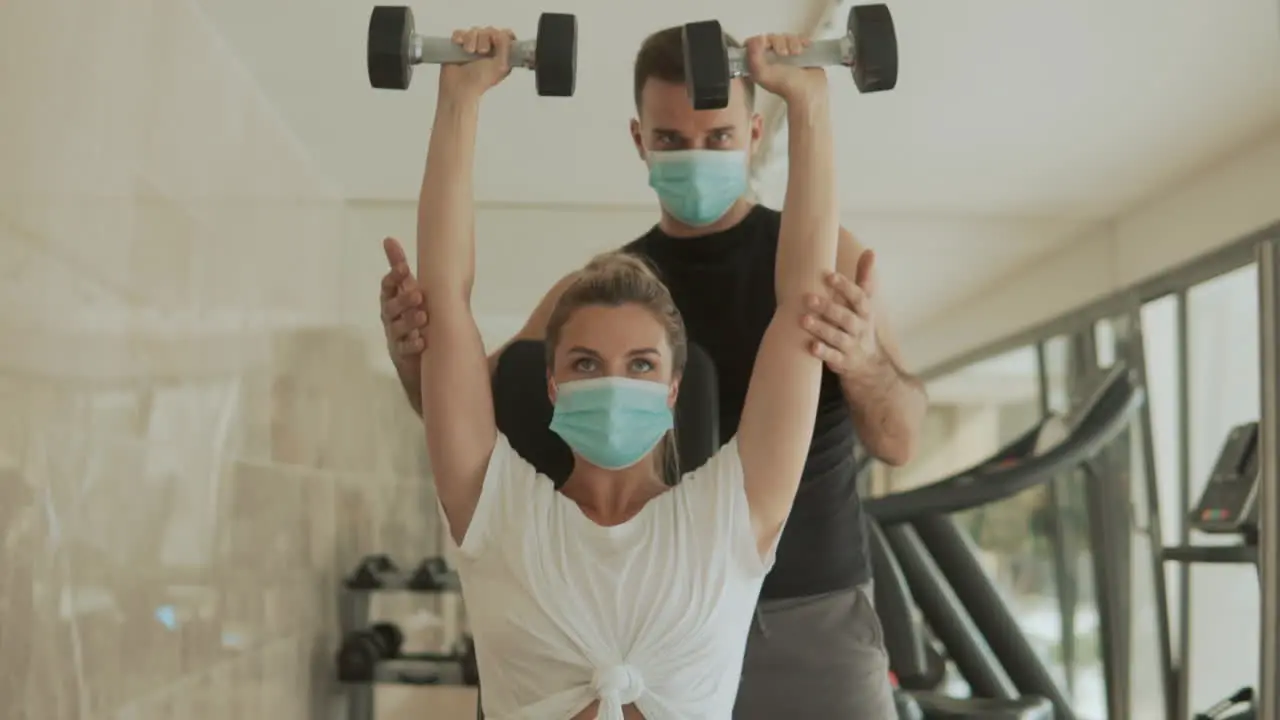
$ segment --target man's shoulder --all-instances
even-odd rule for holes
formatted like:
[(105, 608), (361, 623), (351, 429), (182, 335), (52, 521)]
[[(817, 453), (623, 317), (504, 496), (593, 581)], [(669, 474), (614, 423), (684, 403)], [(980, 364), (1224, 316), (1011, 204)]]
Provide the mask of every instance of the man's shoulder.
[(624, 244), (619, 250), (619, 252), (643, 256), (647, 256), (652, 249), (654, 238), (658, 236), (659, 231), (656, 225), (638, 237)]
[(731, 230), (740, 236), (776, 238), (781, 228), (782, 212), (766, 205), (758, 203), (752, 207), (750, 212), (739, 225)]
[(774, 219), (780, 219), (781, 215), (781, 211), (768, 206), (762, 203), (757, 203), (753, 208), (756, 213), (763, 217)]

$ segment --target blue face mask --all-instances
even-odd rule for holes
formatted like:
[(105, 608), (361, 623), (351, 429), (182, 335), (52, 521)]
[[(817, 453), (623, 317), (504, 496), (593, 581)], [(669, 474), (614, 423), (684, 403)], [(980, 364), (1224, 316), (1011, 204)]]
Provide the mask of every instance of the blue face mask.
[(680, 151), (651, 151), (648, 155), (650, 185), (656, 192), (662, 205), (674, 218), (687, 225), (699, 228), (718, 221), (747, 190), (746, 152), (739, 150), (684, 150)]
[(607, 470), (617, 470), (633, 466), (648, 455), (673, 425), (673, 414), (667, 404), (669, 387), (665, 384), (622, 377), (604, 377), (563, 383), (559, 385), (550, 429), (564, 439), (572, 450), (594, 465)]

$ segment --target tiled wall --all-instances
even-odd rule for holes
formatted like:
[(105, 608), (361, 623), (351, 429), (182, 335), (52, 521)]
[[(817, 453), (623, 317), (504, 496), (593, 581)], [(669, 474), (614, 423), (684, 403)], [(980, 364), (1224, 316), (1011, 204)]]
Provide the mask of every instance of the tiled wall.
[[(0, 4), (0, 720), (276, 720), (336, 717), (332, 666), (338, 579), (363, 552), (392, 552), (406, 565), (437, 549), (420, 431), (365, 334), (332, 324), (344, 313), (343, 207), (340, 190), (320, 175), (250, 76), (189, 0), (12, 0)], [(417, 609), (408, 602), (382, 610), (406, 620)]]

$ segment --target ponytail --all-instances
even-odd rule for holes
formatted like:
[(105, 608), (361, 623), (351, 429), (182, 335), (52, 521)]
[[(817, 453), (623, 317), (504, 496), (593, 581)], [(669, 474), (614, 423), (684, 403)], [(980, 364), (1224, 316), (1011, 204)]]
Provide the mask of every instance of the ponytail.
[(661, 466), (659, 470), (664, 483), (669, 487), (675, 487), (681, 480), (681, 473), (676, 433), (674, 428), (669, 430), (661, 441), (659, 453)]

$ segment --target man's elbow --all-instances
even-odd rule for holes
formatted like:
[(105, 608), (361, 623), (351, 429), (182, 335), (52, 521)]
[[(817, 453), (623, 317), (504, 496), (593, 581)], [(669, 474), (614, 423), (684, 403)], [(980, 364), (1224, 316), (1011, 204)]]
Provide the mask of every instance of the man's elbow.
[(916, 457), (919, 449), (923, 413), (897, 413), (895, 417), (884, 417), (876, 428), (867, 428), (873, 432), (862, 433), (863, 441), (869, 453), (883, 463), (892, 467), (899, 467), (905, 465)]
[(874, 443), (868, 443), (868, 450), (872, 456), (889, 467), (900, 467), (905, 465), (915, 457), (918, 443), (913, 434), (897, 437), (886, 437)]

